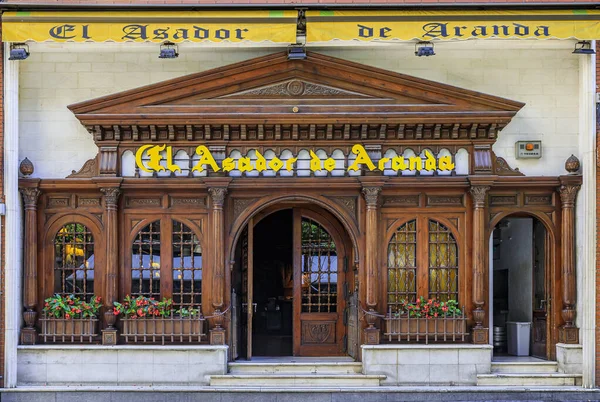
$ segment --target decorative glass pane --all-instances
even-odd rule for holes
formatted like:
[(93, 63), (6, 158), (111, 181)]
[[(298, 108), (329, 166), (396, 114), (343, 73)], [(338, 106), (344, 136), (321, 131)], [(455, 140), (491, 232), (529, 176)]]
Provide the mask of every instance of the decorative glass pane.
[(200, 308), (202, 292), (202, 250), (200, 242), (198, 238), (190, 228), (179, 221), (173, 220), (172, 248), (173, 252), (173, 259), (172, 263), (173, 275), (173, 303), (176, 308)]
[(392, 237), (388, 245), (387, 259), (388, 263), (387, 267), (388, 271), (388, 308), (395, 312), (398, 308), (399, 303), (404, 299), (413, 302), (416, 300), (416, 253), (417, 249), (416, 240), (417, 236), (416, 229), (416, 220), (411, 220), (398, 228)]
[(140, 295), (158, 298), (160, 297), (160, 221), (156, 221), (149, 224), (137, 233), (132, 245), (131, 288), (131, 296), (136, 297)]
[(94, 293), (94, 240), (92, 234), (85, 225), (74, 223), (70, 223), (63, 226), (57, 233), (54, 240), (55, 255), (54, 270), (54, 293), (64, 295), (68, 295), (72, 294), (84, 300), (89, 301)]
[(302, 312), (337, 312), (338, 281), (338, 263), (335, 243), (329, 233), (319, 223), (307, 218), (302, 218), (301, 224), (302, 236), (301, 242), (302, 254)]
[(458, 253), (456, 240), (449, 229), (442, 224), (433, 220), (429, 220), (429, 298), (435, 298), (441, 301), (446, 301), (452, 299), (457, 300), (458, 296)]

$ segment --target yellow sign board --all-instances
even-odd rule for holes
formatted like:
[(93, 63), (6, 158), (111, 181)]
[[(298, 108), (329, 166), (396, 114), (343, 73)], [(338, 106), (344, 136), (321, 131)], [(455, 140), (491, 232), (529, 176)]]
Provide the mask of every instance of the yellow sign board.
[(296, 43), (297, 12), (293, 10), (283, 11), (272, 10), (270, 11), (210, 11), (161, 12), (5, 12), (2, 17), (2, 40), (6, 42), (44, 41), (67, 42), (152, 42), (161, 43), (167, 41), (176, 42), (260, 42), (267, 41), (279, 43)]
[[(349, 162), (348, 171), (359, 171), (363, 166), (370, 171), (383, 171), (387, 169), (391, 169), (397, 172), (408, 171), (453, 171), (455, 166), (450, 155), (440, 156), (438, 160), (429, 152), (425, 151), (425, 157), (413, 156), (406, 158), (402, 156), (396, 156), (392, 158), (385, 157), (378, 160), (376, 165), (361, 144), (355, 144), (352, 148), (352, 152), (356, 157), (353, 161)], [(229, 172), (236, 170), (244, 172), (272, 170), (276, 173), (283, 169), (292, 173), (299, 158), (292, 157), (284, 161), (276, 157), (271, 158), (268, 160), (256, 150), (255, 152), (256, 158), (242, 157), (236, 159), (229, 157), (224, 159), (220, 167), (208, 148), (199, 144), (194, 153), (200, 157), (192, 168), (192, 172), (201, 172), (208, 168), (216, 172), (220, 171)], [(140, 147), (136, 152), (135, 158), (137, 167), (144, 172), (151, 173), (165, 171), (177, 172), (181, 173), (181, 168), (174, 163), (172, 146), (147, 144)], [(310, 170), (314, 172), (324, 171), (331, 172), (336, 169), (336, 160), (330, 157), (323, 159), (317, 156), (314, 151), (310, 151)]]
[(524, 10), (456, 11), (368, 11), (308, 10), (306, 14), (308, 42), (326, 42), (336, 40), (384, 41), (395, 40), (456, 40), (498, 38), (535, 39), (573, 39), (590, 40), (600, 38), (600, 10)]

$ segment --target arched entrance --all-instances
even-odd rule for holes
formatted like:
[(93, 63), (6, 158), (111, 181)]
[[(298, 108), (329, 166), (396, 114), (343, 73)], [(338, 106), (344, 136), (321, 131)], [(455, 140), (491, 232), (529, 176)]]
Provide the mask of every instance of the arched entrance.
[(348, 350), (348, 332), (357, 331), (351, 340), (357, 339), (358, 327), (349, 328), (347, 307), (356, 299), (354, 277), (349, 267), (352, 251), (351, 242), (342, 225), (334, 216), (323, 208), (313, 204), (284, 203), (273, 204), (253, 215), (243, 229), (235, 247), (235, 258), (231, 273), (232, 303), (234, 310), (232, 318), (232, 358), (250, 359), (255, 356), (335, 356), (346, 355)]
[(555, 291), (553, 278), (554, 272), (554, 237), (552, 229), (547, 227), (547, 223), (530, 214), (510, 214), (499, 219), (493, 228), (490, 240), (490, 316), (495, 359), (513, 359), (513, 356), (552, 359), (555, 355), (552, 329), (554, 324), (553, 312), (555, 308), (552, 295)]

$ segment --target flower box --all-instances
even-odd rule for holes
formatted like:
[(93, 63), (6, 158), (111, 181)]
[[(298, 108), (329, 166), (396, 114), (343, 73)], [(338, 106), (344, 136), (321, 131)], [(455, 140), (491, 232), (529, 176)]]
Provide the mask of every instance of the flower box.
[(171, 315), (163, 318), (159, 316), (147, 317), (123, 318), (121, 336), (123, 336), (126, 343), (201, 343), (206, 336), (204, 329), (204, 318), (196, 316), (194, 317), (183, 317)]
[(41, 327), (40, 335), (44, 342), (68, 342), (72, 343), (79, 342), (88, 342), (92, 343), (98, 335), (98, 319), (94, 317), (86, 318), (57, 318), (44, 316), (40, 319)]
[(417, 318), (405, 316), (395, 317), (389, 315), (385, 317), (385, 335), (390, 342), (395, 340), (400, 341), (417, 342), (424, 341), (425, 343), (434, 342), (465, 342), (467, 334), (466, 323), (466, 319), (463, 315), (454, 317), (421, 318)]

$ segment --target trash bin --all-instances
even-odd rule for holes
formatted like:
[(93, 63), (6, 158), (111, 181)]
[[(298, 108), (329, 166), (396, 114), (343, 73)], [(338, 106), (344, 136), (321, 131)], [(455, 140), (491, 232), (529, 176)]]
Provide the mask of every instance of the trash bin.
[(507, 322), (507, 351), (509, 355), (524, 356), (529, 356), (530, 342), (531, 322)]

